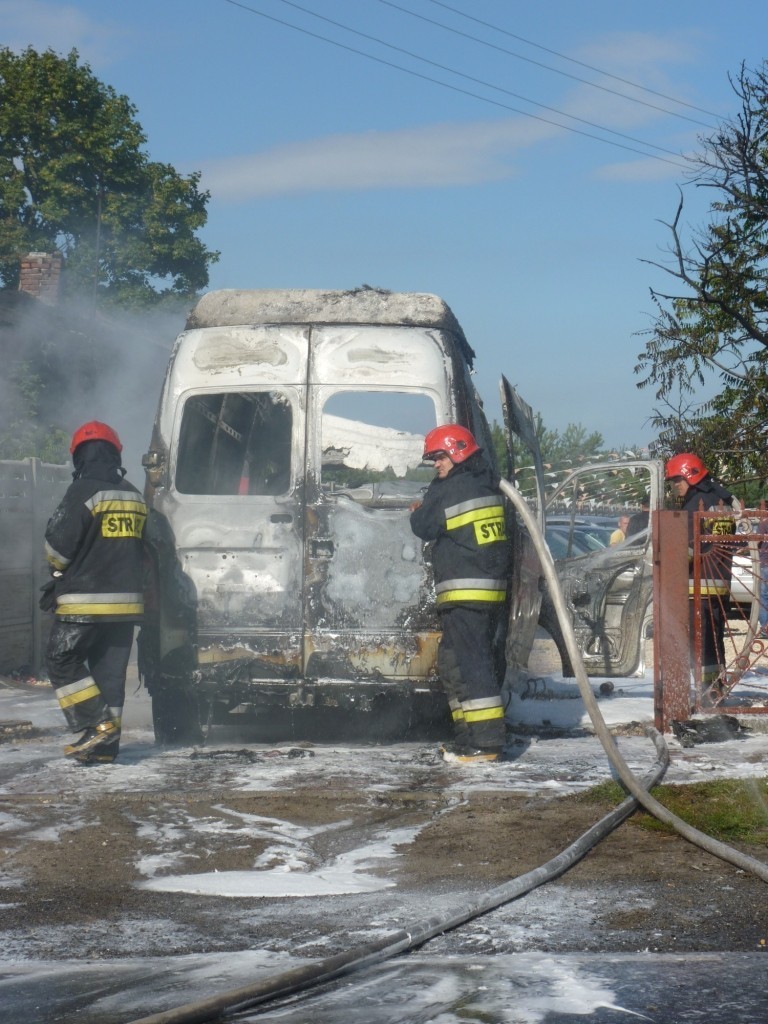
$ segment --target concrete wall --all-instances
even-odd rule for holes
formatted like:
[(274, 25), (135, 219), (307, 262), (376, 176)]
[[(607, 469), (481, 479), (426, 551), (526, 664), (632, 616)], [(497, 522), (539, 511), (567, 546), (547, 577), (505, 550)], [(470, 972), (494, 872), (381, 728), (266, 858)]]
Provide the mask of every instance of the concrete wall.
[(71, 481), (71, 466), (45, 464), (36, 458), (18, 461), (0, 461), (0, 673), (4, 674), (23, 668), (37, 674), (43, 672), (43, 654), (53, 616), (38, 609), (39, 588), (50, 578), (43, 552), (45, 524)]

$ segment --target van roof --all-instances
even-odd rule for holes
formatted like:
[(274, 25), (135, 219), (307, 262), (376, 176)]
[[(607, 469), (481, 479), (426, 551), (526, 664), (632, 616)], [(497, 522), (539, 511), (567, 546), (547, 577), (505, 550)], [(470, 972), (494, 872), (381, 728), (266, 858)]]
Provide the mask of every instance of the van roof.
[(364, 286), (351, 290), (279, 289), (250, 290), (230, 289), (212, 291), (203, 296), (188, 315), (186, 329), (263, 324), (365, 324), (431, 327), (449, 332), (454, 336), (467, 363), (471, 368), (475, 354), (453, 312), (440, 297), (426, 293), (401, 293)]

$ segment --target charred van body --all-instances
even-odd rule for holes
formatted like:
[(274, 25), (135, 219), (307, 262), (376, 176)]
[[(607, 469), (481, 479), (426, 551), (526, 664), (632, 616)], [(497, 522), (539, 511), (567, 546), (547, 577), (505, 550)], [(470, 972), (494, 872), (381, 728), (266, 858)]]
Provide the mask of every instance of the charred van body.
[(451, 310), (434, 295), (392, 293), (366, 288), (354, 291), (223, 291), (206, 294), (192, 312), (170, 360), (149, 451), (144, 459), (151, 516), (146, 532), (150, 557), (146, 620), (140, 643), (142, 675), (152, 694), (156, 732), (160, 741), (195, 738), (208, 721), (226, 721), (245, 713), (275, 723), (279, 712), (289, 714), (294, 724), (324, 708), (331, 719), (345, 711), (370, 711), (370, 732), (384, 729), (388, 709), (408, 707), (407, 716), (444, 714), (435, 667), (439, 633), (428, 560), (409, 526), (408, 506), (428, 484), (433, 471), (421, 463), (423, 436), (441, 421), (465, 424), (493, 460), (490, 432), (470, 375), (473, 353)]

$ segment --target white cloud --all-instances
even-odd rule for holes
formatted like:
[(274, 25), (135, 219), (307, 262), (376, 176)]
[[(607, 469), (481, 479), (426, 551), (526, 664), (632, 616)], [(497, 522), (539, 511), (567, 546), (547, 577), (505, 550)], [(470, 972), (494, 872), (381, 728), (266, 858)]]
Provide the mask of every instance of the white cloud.
[[(603, 165), (595, 171), (594, 177), (600, 180), (628, 183), (638, 182), (651, 182), (667, 180), (679, 181), (684, 172), (678, 164), (664, 162), (660, 160), (648, 158), (613, 164)], [(678, 163), (683, 163), (682, 157)]]
[(558, 129), (535, 121), (504, 120), (496, 122), (435, 126), (391, 132), (368, 132), (357, 135), (340, 135), (281, 146), (263, 152), (201, 164), (202, 184), (220, 200), (239, 201), (252, 198), (315, 191), (454, 186), (501, 180), (516, 174), (514, 157), (518, 151), (557, 133)]
[[(643, 143), (620, 137), (622, 133), (670, 149), (658, 155), (682, 164), (682, 158), (675, 155), (680, 141), (687, 149), (704, 126), (691, 124), (685, 136), (686, 122), (668, 117), (664, 108), (706, 122), (707, 116), (576, 65), (568, 65), (569, 72), (599, 83), (604, 91), (577, 82), (550, 105), (584, 120), (565, 120), (553, 110), (532, 107), (533, 118), (507, 118), (496, 121), (435, 125), (400, 131), (339, 135), (279, 146), (257, 153), (202, 163), (203, 184), (221, 201), (237, 202), (254, 198), (320, 191), (462, 186), (501, 180), (517, 175), (520, 152), (562, 134), (564, 130), (546, 121), (561, 121), (577, 132), (599, 137), (641, 152)], [(580, 59), (673, 96), (683, 91), (669, 76), (665, 66), (694, 61), (698, 45), (695, 33), (650, 34), (633, 32), (608, 34), (578, 53)], [(650, 158), (606, 165), (595, 172), (599, 177), (619, 181), (648, 181), (681, 176), (680, 167)], [(673, 126), (678, 137), (671, 144), (658, 132)], [(593, 146), (597, 159), (611, 150)], [(613, 129), (614, 135), (591, 125)], [(627, 93), (626, 99), (608, 90)]]
[(0, 0), (0, 23), (3, 27), (2, 44), (15, 52), (20, 52), (30, 46), (39, 51), (49, 48), (60, 54), (67, 54), (72, 48), (76, 48), (83, 59), (94, 65), (109, 63), (111, 44), (123, 30), (111, 28), (107, 22), (95, 21), (74, 5), (36, 0)]

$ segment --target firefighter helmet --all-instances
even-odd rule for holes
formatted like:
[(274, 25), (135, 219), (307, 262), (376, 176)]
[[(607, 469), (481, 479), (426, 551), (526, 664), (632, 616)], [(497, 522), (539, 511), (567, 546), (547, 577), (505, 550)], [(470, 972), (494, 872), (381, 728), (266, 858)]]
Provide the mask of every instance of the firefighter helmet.
[(70, 447), (70, 452), (73, 456), (76, 450), (82, 443), (93, 440), (103, 440), (113, 445), (119, 453), (122, 452), (122, 445), (118, 436), (114, 429), (102, 422), (95, 420), (81, 425), (73, 434)]
[(454, 424), (449, 424), (433, 429), (425, 437), (423, 458), (430, 459), (440, 452), (447, 454), (453, 464), (459, 464), (476, 452), (480, 450), (471, 432), (462, 426)]
[(693, 453), (682, 453), (674, 456), (667, 461), (665, 469), (665, 478), (669, 480), (675, 477), (681, 477), (690, 485), (696, 485), (707, 475), (708, 471), (700, 458)]

